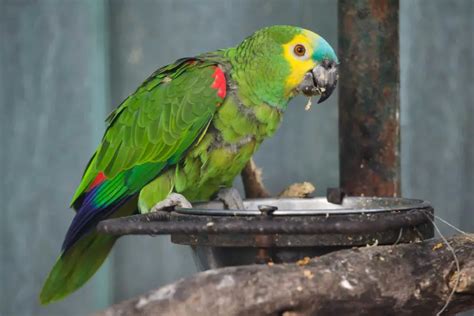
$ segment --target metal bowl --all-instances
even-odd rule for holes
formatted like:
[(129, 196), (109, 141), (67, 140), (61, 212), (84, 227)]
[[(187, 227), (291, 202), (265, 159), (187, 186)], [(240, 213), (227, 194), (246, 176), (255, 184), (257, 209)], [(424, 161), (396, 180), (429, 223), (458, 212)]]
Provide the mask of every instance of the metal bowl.
[(193, 209), (176, 209), (170, 212), (159, 212), (106, 220), (101, 222), (97, 227), (100, 232), (117, 235), (140, 234), (154, 235), (161, 234), (170, 234), (172, 242), (192, 246), (198, 267), (202, 270), (219, 267), (270, 262), (292, 262), (307, 256), (311, 257), (320, 255), (340, 249), (377, 244), (407, 243), (433, 237), (432, 215), (433, 211), (429, 203), (421, 200), (397, 198), (347, 197), (338, 204), (328, 202), (326, 198), (290, 199), (257, 199), (244, 201), (245, 210), (226, 210), (222, 202), (194, 203)]
[(244, 210), (240, 210), (224, 209), (223, 202), (217, 201), (194, 203), (193, 209), (176, 209), (177, 212), (183, 214), (219, 216), (257, 216), (262, 215), (261, 206), (272, 206), (278, 208), (271, 214), (274, 216), (281, 216), (312, 215), (372, 213), (409, 210), (414, 209), (423, 209), (431, 206), (429, 203), (423, 200), (402, 198), (374, 197), (345, 197), (340, 204), (330, 203), (326, 198), (318, 197), (316, 198), (280, 198), (250, 199), (244, 200)]
[[(429, 203), (421, 200), (398, 198), (345, 197), (340, 205), (328, 202), (326, 198), (293, 199), (260, 199), (244, 201), (245, 210), (225, 210), (222, 202), (195, 203), (193, 209), (180, 209), (175, 212), (188, 217), (205, 217), (208, 223), (237, 223), (233, 233), (211, 234), (174, 234), (170, 237), (174, 243), (191, 245), (197, 266), (202, 270), (220, 267), (269, 262), (293, 262), (307, 256), (312, 257), (347, 248), (377, 244), (407, 243), (433, 237), (433, 228), (430, 220), (433, 210)], [(239, 225), (248, 227), (248, 233), (237, 233)], [(254, 226), (261, 228), (259, 235), (255, 231)], [(234, 222), (239, 217), (245, 221)]]

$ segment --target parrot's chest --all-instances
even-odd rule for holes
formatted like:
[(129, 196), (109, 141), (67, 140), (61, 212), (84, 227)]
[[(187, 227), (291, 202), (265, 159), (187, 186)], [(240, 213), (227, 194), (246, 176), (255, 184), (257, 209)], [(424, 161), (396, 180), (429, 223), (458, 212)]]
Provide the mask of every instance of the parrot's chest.
[[(179, 165), (176, 175), (175, 189), (186, 196), (190, 200), (209, 200), (221, 187), (229, 187), (255, 152), (263, 140), (273, 134), (281, 121), (281, 113), (267, 106), (265, 108), (247, 109), (233, 102), (226, 102), (216, 115), (202, 139), (194, 146)], [(255, 114), (256, 109), (264, 113)]]

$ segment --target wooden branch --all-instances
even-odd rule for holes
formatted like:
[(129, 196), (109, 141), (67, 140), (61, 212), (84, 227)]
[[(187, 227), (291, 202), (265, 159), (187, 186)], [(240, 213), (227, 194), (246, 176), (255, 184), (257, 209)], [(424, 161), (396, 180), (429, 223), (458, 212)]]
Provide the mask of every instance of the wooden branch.
[(242, 171), (241, 174), (242, 179), (246, 198), (260, 198), (271, 197), (264, 185), (262, 179), (262, 171), (256, 165), (253, 159), (250, 159)]
[[(461, 235), (449, 239), (450, 245), (454, 248), (460, 264), (460, 273), (455, 272), (456, 268), (451, 251), (439, 239), (419, 243), (359, 248), (339, 251), (313, 259), (302, 260), (296, 264), (255, 265), (217, 269), (197, 274), (191, 277), (163, 287), (136, 298), (115, 305), (96, 315), (215, 315), (418, 315), (435, 315), (443, 306), (452, 290), (452, 285), (459, 284), (444, 315), (451, 315), (474, 307), (473, 278), (474, 246), (474, 235)], [(459, 282), (453, 282), (459, 275)]]

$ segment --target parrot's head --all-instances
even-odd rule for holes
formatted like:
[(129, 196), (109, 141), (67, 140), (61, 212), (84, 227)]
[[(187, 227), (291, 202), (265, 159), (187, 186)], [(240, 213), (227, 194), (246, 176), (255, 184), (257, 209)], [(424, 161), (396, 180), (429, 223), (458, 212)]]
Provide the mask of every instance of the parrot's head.
[(322, 102), (328, 98), (335, 89), (338, 78), (338, 59), (333, 49), (326, 40), (317, 34), (302, 28), (291, 26), (271, 26), (258, 31), (243, 41), (240, 45), (235, 48), (234, 62), (237, 66), (236, 76), (238, 81), (245, 81), (252, 89), (259, 98), (269, 104), (285, 108), (289, 99), (298, 94), (303, 94), (310, 97), (316, 95), (320, 96), (318, 103)]

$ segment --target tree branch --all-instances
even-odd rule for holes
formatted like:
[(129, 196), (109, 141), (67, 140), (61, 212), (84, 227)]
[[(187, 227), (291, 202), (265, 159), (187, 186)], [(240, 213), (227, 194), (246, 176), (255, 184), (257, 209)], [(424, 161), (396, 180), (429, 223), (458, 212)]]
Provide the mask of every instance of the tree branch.
[[(457, 288), (448, 307), (443, 315), (451, 315), (474, 307), (473, 278), (474, 246), (474, 235), (461, 235), (448, 239), (460, 263), (461, 271), (457, 274), (451, 251), (439, 239), (419, 243), (359, 248), (339, 251), (309, 260), (303, 260), (295, 264), (255, 265), (225, 268), (203, 272), (135, 298), (115, 305), (96, 315), (194, 315), (335, 315), (435, 315), (443, 306), (452, 290), (452, 286), (457, 283)], [(459, 282), (453, 281), (459, 277)]]
[[(246, 198), (265, 198), (271, 196), (267, 189), (266, 189), (262, 179), (262, 173), (261, 169), (257, 167), (253, 159), (251, 158), (242, 171), (241, 174), (242, 179)], [(281, 192), (278, 196), (280, 198), (304, 198), (310, 196), (315, 190), (314, 185), (308, 182), (303, 182), (301, 183), (295, 183), (289, 186)]]
[(242, 179), (246, 198), (261, 198), (270, 197), (269, 193), (265, 187), (262, 180), (262, 173), (261, 169), (257, 167), (252, 157), (242, 171), (241, 174)]

